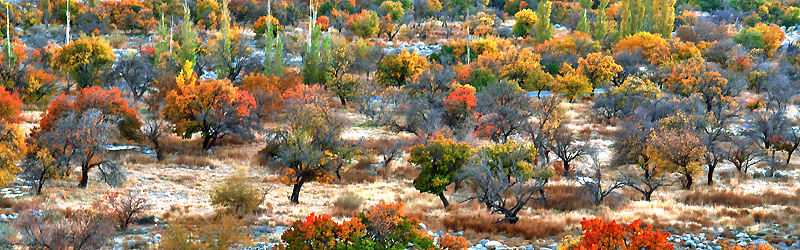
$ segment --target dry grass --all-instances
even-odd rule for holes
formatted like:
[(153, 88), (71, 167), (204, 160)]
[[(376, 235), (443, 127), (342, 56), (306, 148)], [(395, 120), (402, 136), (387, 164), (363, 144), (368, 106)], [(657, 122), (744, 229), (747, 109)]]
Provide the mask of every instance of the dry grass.
[(800, 197), (798, 197), (797, 192), (800, 192), (800, 189), (795, 190), (795, 194), (791, 194), (782, 192), (777, 192), (773, 190), (768, 190), (760, 194), (752, 194), (729, 190), (710, 189), (712, 190), (706, 190), (696, 191), (686, 194), (680, 202), (690, 205), (704, 205), (721, 206), (739, 208), (754, 207), (767, 205), (800, 206)]
[(522, 237), (528, 239), (537, 239), (555, 236), (559, 236), (565, 233), (568, 222), (563, 219), (554, 218), (550, 219), (545, 219), (538, 217), (532, 217), (528, 216), (522, 217), (516, 224), (500, 223), (494, 223), (503, 216), (498, 215), (492, 215), (482, 210), (459, 213), (450, 213), (440, 219), (440, 223), (445, 227), (451, 230), (458, 231), (464, 231), (466, 235), (476, 235), (484, 233), (493, 234), (502, 234), (509, 236)]
[(339, 216), (354, 216), (358, 212), (362, 205), (364, 200), (363, 198), (352, 192), (346, 191), (336, 198), (333, 208), (332, 214)]
[(538, 200), (529, 202), (529, 205), (533, 208), (544, 208), (565, 211), (572, 211), (594, 207), (593, 205), (582, 193), (579, 186), (572, 185), (561, 183), (557, 184), (548, 184), (545, 188), (548, 197), (547, 200), (546, 205), (543, 206)]

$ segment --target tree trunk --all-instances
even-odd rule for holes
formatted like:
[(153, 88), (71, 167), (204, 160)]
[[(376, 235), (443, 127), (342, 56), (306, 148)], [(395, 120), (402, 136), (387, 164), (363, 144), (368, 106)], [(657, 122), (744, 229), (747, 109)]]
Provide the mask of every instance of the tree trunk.
[(162, 150), (159, 145), (158, 140), (153, 140), (154, 148), (156, 152), (157, 160), (159, 161), (163, 161), (164, 159), (164, 155)]
[(792, 150), (787, 151), (787, 157), (785, 163), (788, 166), (792, 157), (793, 153), (796, 150), (794, 149), (790, 149)]
[(691, 174), (685, 174), (686, 180), (686, 182), (684, 188), (686, 190), (690, 190), (692, 186), (693, 182), (693, 178)]
[(295, 204), (299, 204), (299, 194), (303, 183), (297, 183), (295, 184), (294, 184), (292, 192), (290, 199), (291, 202)]
[(209, 137), (204, 137), (203, 140), (203, 149), (202, 147), (203, 151), (209, 150), (208, 149), (210, 148), (210, 142), (211, 138)]
[(346, 107), (346, 99), (342, 97), (339, 97), (341, 105), (344, 107)]
[(713, 186), (713, 175), (715, 170), (716, 164), (711, 164), (709, 165), (708, 166), (707, 181), (707, 185), (709, 186)]
[(86, 188), (88, 183), (88, 179), (89, 167), (87, 166), (82, 166), (81, 169), (81, 178), (78, 187), (82, 188)]
[(442, 193), (438, 194), (438, 195), (443, 204), (444, 208), (446, 208), (450, 205), (447, 199), (444, 194), (445, 193)]
[(653, 192), (651, 191), (649, 192), (645, 192), (643, 193), (645, 200), (645, 201), (650, 202), (651, 202), (651, 197)]

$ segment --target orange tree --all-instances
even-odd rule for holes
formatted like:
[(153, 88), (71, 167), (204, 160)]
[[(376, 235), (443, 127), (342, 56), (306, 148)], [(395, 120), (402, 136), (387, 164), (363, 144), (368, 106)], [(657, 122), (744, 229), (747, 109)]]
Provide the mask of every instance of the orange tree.
[(638, 33), (625, 37), (618, 42), (614, 49), (616, 52), (627, 51), (631, 52), (638, 51), (653, 64), (660, 64), (668, 61), (670, 56), (669, 49), (669, 45), (666, 40), (667, 39), (662, 38), (660, 34), (653, 34), (646, 32), (638, 32)]
[(255, 101), (252, 95), (231, 85), (227, 80), (199, 81), (192, 70), (192, 62), (187, 62), (182, 71), (176, 79), (178, 87), (168, 94), (162, 114), (175, 125), (174, 132), (184, 138), (189, 138), (196, 133), (200, 133), (203, 139), (203, 151), (211, 148), (217, 140), (228, 135), (234, 135), (249, 138), (253, 137), (253, 131), (256, 127)]
[(16, 122), (20, 113), (20, 108), (22, 103), (18, 96), (10, 93), (0, 86), (0, 185), (4, 185), (9, 181), (13, 180), (13, 175), (18, 171), (17, 162), (22, 159), (23, 154), (26, 150), (25, 139), (24, 135)]
[(416, 52), (410, 54), (407, 50), (403, 50), (399, 55), (392, 53), (384, 57), (379, 63), (377, 71), (378, 80), (385, 86), (401, 86), (406, 84), (406, 80), (412, 76), (423, 71), (429, 65), (427, 59), (417, 54)]
[(458, 143), (448, 139), (444, 138), (440, 135), (439, 137), (426, 143), (412, 147), (409, 151), (410, 155), (408, 162), (413, 164), (422, 168), (421, 172), (413, 182), (415, 188), (421, 192), (425, 192), (438, 195), (445, 207), (449, 207), (449, 203), (444, 194), (447, 186), (455, 181), (456, 175), (468, 160), (471, 154), (471, 146), (467, 143)]
[(713, 108), (723, 106), (734, 103), (733, 97), (737, 95), (735, 91), (735, 87), (717, 71), (710, 70), (708, 65), (703, 59), (698, 57), (681, 64), (675, 66), (665, 81), (665, 85), (670, 89), (683, 96), (689, 96), (695, 93), (699, 93), (699, 96), (707, 111), (711, 111)]
[(469, 85), (458, 85), (444, 100), (444, 123), (453, 128), (460, 128), (464, 126), (466, 122), (474, 116), (474, 109), (477, 103), (475, 97), (476, 89)]
[(82, 89), (78, 96), (62, 95), (53, 101), (41, 119), (40, 126), (32, 135), (39, 144), (39, 148), (48, 149), (60, 165), (68, 165), (74, 161), (80, 164), (82, 174), (80, 180), (79, 187), (86, 188), (90, 170), (100, 167), (103, 180), (112, 185), (120, 184), (122, 175), (117, 167), (108, 156), (107, 147), (114, 143), (118, 135), (125, 139), (136, 139), (141, 125), (136, 111), (128, 107), (128, 102), (121, 97), (121, 90), (114, 88), (108, 91), (96, 86)]
[(735, 41), (751, 49), (763, 49), (765, 53), (768, 57), (773, 57), (782, 41), (786, 39), (786, 35), (781, 28), (774, 24), (768, 24), (758, 23), (756, 26), (743, 30), (733, 37), (731, 38)]
[(84, 36), (79, 39), (75, 40), (58, 50), (52, 57), (52, 67), (67, 72), (77, 83), (78, 87), (83, 88), (95, 85), (99, 75), (114, 61), (114, 55), (108, 42), (101, 37), (88, 37)]

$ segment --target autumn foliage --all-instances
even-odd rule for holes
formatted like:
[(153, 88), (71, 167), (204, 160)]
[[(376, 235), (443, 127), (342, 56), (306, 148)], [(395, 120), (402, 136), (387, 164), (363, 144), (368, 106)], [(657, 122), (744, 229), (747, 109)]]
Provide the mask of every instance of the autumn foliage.
[(4, 87), (0, 86), (0, 120), (4, 121), (9, 123), (17, 121), (18, 117), (19, 117), (22, 104), (22, 102), (17, 94), (6, 90)]
[(141, 123), (138, 118), (138, 112), (130, 107), (128, 101), (121, 97), (122, 91), (117, 88), (106, 90), (100, 87), (95, 86), (87, 88), (81, 90), (77, 96), (62, 94), (52, 101), (50, 106), (46, 112), (44, 112), (40, 123), (40, 129), (43, 131), (49, 131), (58, 121), (65, 116), (67, 112), (82, 113), (91, 109), (95, 109), (100, 110), (103, 115), (118, 118), (117, 128), (122, 136), (128, 139), (136, 139)]
[(652, 226), (641, 228), (641, 220), (638, 219), (626, 226), (619, 225), (614, 221), (607, 223), (598, 218), (589, 220), (584, 218), (580, 223), (583, 230), (583, 236), (574, 241), (568, 242), (559, 246), (559, 249), (582, 250), (600, 250), (605, 249), (638, 250), (642, 249), (653, 250), (670, 250), (674, 249), (673, 244), (668, 242), (668, 238), (671, 233), (665, 232), (653, 231)]
[(406, 84), (406, 80), (412, 76), (423, 71), (429, 64), (426, 58), (419, 55), (415, 52), (411, 53), (406, 50), (399, 54), (390, 54), (384, 57), (380, 62), (378, 66), (377, 75), (381, 83), (386, 86), (401, 86)]

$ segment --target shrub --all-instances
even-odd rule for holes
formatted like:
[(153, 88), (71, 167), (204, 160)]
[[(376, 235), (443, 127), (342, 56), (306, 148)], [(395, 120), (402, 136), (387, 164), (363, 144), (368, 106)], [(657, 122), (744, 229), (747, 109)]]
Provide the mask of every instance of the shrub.
[(114, 227), (111, 221), (104, 215), (93, 210), (87, 209), (60, 211), (49, 208), (35, 206), (30, 209), (20, 212), (19, 216), (13, 224), (20, 233), (23, 245), (32, 246), (47, 246), (51, 249), (101, 249), (107, 244), (114, 234)]
[(465, 238), (460, 236), (452, 236), (448, 234), (445, 234), (437, 239), (437, 246), (444, 250), (466, 250), (469, 246)]
[[(248, 242), (248, 230), (243, 220), (237, 218), (231, 215), (221, 214), (210, 220), (191, 221), (189, 220), (171, 223), (164, 233), (163, 241), (160, 244), (160, 249), (174, 250), (198, 250), (203, 249), (224, 250), (246, 246)], [(195, 227), (189, 228), (194, 223), (199, 223), (200, 225)]]
[(351, 26), (352, 32), (362, 38), (372, 38), (378, 35), (378, 18), (376, 13), (372, 11), (368, 10), (362, 10), (362, 12), (358, 14), (352, 16), (348, 22)]
[(245, 212), (249, 212), (255, 210), (263, 201), (266, 193), (262, 193), (260, 189), (248, 181), (245, 177), (234, 175), (225, 180), (226, 181), (213, 189), (211, 195), (211, 204), (214, 205), (230, 208), (237, 212), (241, 209)]
[(403, 216), (403, 203), (393, 203), (391, 204), (381, 204), (377, 205), (367, 212), (360, 213), (357, 217), (340, 224), (332, 220), (329, 215), (318, 216), (312, 213), (303, 220), (295, 221), (292, 226), (280, 237), (285, 244), (277, 249), (299, 250), (312, 249), (399, 249), (410, 247), (414, 249), (434, 249), (433, 239), (419, 231), (419, 220)]
[(535, 13), (529, 9), (523, 9), (515, 14), (516, 23), (515, 24), (512, 31), (515, 36), (520, 37), (525, 37), (531, 35), (533, 31), (533, 28), (537, 21), (537, 18)]
[(674, 249), (673, 244), (667, 242), (670, 233), (666, 232), (653, 231), (651, 225), (643, 229), (640, 225), (642, 220), (638, 219), (632, 223), (624, 227), (618, 224), (614, 221), (607, 223), (600, 219), (594, 219), (588, 220), (584, 218), (581, 222), (581, 226), (583, 230), (583, 235), (577, 245), (571, 245), (575, 242), (571, 239), (567, 244), (563, 244), (559, 249), (610, 249), (633, 250), (643, 249), (654, 250), (669, 250)]
[(351, 213), (358, 210), (361, 206), (363, 202), (363, 198), (356, 194), (349, 191), (347, 191), (338, 196), (334, 203), (334, 207), (338, 209), (341, 212), (349, 212)]
[(147, 199), (142, 191), (129, 190), (125, 192), (110, 192), (105, 194), (102, 200), (105, 206), (108, 206), (109, 213), (112, 218), (116, 219), (120, 229), (127, 229), (129, 224), (135, 216), (142, 214), (152, 207), (152, 205)]

